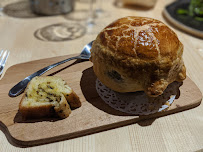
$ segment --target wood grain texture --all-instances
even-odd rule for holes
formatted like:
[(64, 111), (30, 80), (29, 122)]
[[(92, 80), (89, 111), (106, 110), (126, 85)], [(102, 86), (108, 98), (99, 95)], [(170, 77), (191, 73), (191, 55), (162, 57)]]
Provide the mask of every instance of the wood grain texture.
[(62, 77), (78, 95), (82, 103), (82, 107), (79, 108), (72, 111), (71, 115), (67, 118), (61, 120), (53, 118), (42, 119), (24, 120), (18, 110), (19, 102), (23, 95), (13, 98), (8, 96), (9, 91), (12, 86), (33, 72), (39, 70), (42, 66), (46, 66), (72, 56), (65, 56), (61, 57), (57, 57), (48, 59), (38, 60), (13, 66), (8, 69), (6, 74), (0, 83), (0, 125), (5, 131), (4, 132), (13, 145), (24, 146), (31, 146), (53, 142), (82, 136), (106, 130), (128, 125), (146, 119), (159, 117), (189, 109), (198, 106), (200, 103), (202, 98), (202, 94), (195, 84), (188, 78), (187, 78), (179, 89), (180, 94), (169, 109), (166, 111), (147, 116), (135, 116), (123, 113), (113, 109), (104, 103), (97, 93), (95, 86), (96, 77), (94, 74), (92, 67), (92, 63), (88, 61), (72, 61), (49, 71), (46, 75), (53, 75)]

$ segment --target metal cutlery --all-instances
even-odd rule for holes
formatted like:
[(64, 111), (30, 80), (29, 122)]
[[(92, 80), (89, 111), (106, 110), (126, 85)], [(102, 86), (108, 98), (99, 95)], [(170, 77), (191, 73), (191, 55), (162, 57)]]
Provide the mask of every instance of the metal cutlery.
[(21, 81), (12, 88), (9, 92), (9, 96), (13, 97), (17, 96), (23, 92), (27, 85), (31, 80), (33, 78), (36, 76), (39, 76), (43, 74), (53, 68), (59, 65), (74, 59), (80, 59), (87, 60), (89, 59), (91, 55), (90, 50), (92, 46), (93, 41), (85, 45), (81, 53), (80, 54), (80, 55), (66, 59), (62, 61), (56, 63), (46, 67), (32, 74)]
[(6, 62), (10, 53), (10, 51), (6, 50), (7, 51), (1, 50), (0, 55), (0, 77), (2, 75)]

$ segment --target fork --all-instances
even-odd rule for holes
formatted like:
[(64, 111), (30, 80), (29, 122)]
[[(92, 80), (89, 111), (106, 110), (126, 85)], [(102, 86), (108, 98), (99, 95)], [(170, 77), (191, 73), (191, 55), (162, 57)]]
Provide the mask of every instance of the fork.
[(10, 53), (10, 51), (6, 50), (7, 51), (1, 50), (0, 55), (0, 77), (2, 75), (6, 62)]

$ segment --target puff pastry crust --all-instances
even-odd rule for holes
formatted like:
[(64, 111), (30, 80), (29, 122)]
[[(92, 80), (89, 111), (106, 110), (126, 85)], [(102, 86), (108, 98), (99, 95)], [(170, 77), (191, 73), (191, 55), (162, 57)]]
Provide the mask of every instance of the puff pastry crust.
[(113, 22), (102, 30), (98, 35), (92, 46), (90, 59), (93, 63), (93, 70), (100, 81), (105, 85), (115, 91), (120, 92), (126, 92), (145, 91), (148, 96), (155, 97), (163, 93), (163, 92), (169, 84), (175, 81), (183, 81), (186, 77), (186, 69), (182, 58), (183, 50), (183, 44), (179, 40), (175, 32), (170, 29), (170, 28), (160, 21), (155, 19), (144, 17), (129, 16), (127, 17), (121, 18)]

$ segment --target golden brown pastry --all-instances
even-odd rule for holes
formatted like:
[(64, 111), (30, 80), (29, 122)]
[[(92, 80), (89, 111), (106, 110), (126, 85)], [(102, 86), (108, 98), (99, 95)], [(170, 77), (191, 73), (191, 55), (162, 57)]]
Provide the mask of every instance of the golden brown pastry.
[(116, 20), (101, 31), (94, 42), (91, 51), (91, 60), (93, 63), (93, 70), (100, 81), (105, 85), (115, 91), (120, 92), (126, 92), (145, 91), (148, 96), (157, 96), (163, 93), (163, 92), (169, 84), (175, 81), (183, 81), (186, 77), (186, 69), (182, 58), (183, 50), (183, 46), (174, 32), (162, 22), (152, 18), (129, 16)]
[(47, 77), (36, 77), (31, 80), (27, 87), (25, 91), (25, 93), (19, 105), (19, 110), (23, 117), (28, 118), (39, 118), (44, 117), (57, 116), (61, 118), (65, 118), (68, 117), (71, 112), (70, 106), (72, 108), (76, 108), (81, 106), (81, 103), (78, 97), (74, 92), (66, 83), (66, 82), (59, 77), (49, 76), (45, 76)]

